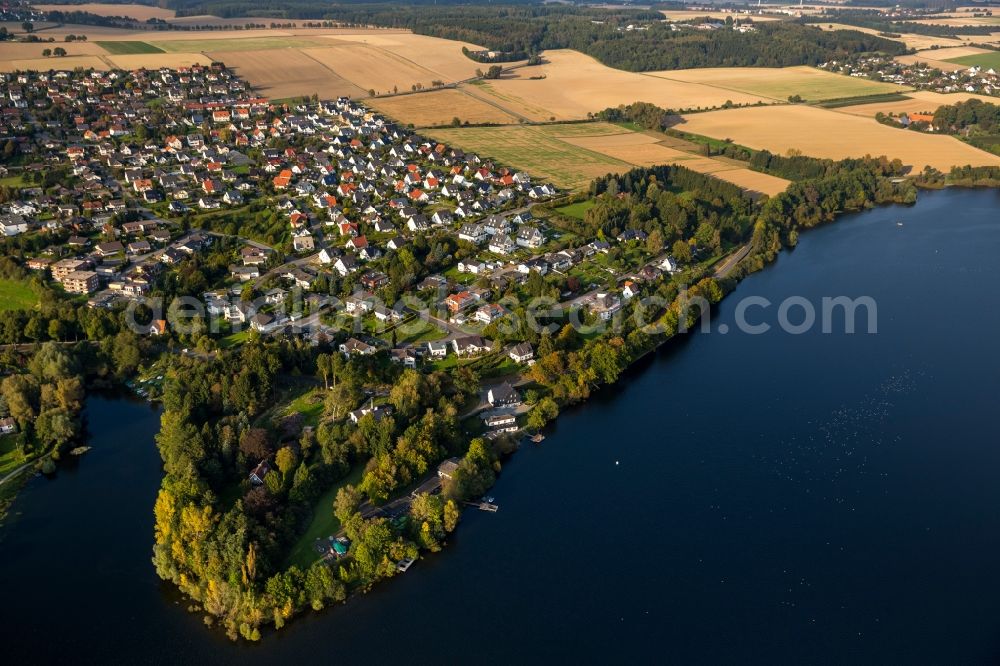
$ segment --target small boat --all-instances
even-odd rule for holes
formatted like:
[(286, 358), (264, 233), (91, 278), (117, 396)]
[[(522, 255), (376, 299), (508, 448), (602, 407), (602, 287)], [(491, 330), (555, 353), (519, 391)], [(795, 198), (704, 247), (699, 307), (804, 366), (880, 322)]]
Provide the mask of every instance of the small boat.
[(78, 456), (84, 454), (92, 448), (89, 446), (81, 446), (73, 449), (70, 452), (71, 455)]
[(896, 224), (898, 227), (902, 227), (903, 226), (903, 222), (901, 221), (897, 221)]
[(540, 443), (545, 440), (545, 436), (540, 433), (538, 433), (531, 437), (530, 440), (534, 443)]

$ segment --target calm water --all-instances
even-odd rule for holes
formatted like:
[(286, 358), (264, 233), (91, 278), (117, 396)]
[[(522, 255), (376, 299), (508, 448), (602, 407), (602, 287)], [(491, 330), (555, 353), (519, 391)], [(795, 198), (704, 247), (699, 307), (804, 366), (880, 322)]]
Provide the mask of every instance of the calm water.
[(721, 306), (714, 322), (731, 326), (739, 297), (761, 294), (776, 303), (789, 296), (873, 296), (878, 302), (878, 335), (694, 335), (640, 364), (621, 383), (562, 416), (543, 446), (525, 448), (510, 461), (493, 492), (502, 508), (497, 515), (468, 512), (451, 547), (362, 599), (297, 621), (257, 646), (233, 645), (204, 627), (155, 576), (149, 563), (153, 504), (160, 471), (153, 441), (159, 413), (140, 402), (100, 397), (89, 399), (88, 414), (94, 449), (54, 481), (35, 479), (20, 497), (0, 542), (0, 577), (4, 598), (0, 627), (5, 663), (50, 662), (69, 655), (79, 662), (375, 662), (420, 663), (581, 661), (759, 662), (980, 663), (1000, 660), (1000, 443), (995, 433), (1000, 355), (995, 332), (1000, 329), (1000, 194), (991, 191), (923, 193), (917, 207), (870, 211), (803, 235), (800, 246), (773, 267), (748, 279)]

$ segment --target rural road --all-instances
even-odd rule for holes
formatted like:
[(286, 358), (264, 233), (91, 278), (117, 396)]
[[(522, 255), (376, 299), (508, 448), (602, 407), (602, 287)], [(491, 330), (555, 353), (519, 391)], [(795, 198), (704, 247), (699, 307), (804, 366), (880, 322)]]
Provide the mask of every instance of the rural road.
[(749, 242), (735, 253), (726, 259), (717, 269), (714, 275), (715, 278), (723, 278), (727, 276), (738, 263), (748, 255), (753, 243)]

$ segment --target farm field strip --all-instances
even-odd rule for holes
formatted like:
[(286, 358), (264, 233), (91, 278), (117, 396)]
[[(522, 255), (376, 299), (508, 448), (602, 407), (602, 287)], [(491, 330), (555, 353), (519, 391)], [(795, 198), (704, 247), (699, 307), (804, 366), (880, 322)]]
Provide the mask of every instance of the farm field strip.
[(721, 106), (727, 101), (738, 104), (770, 103), (773, 99), (711, 86), (613, 69), (584, 54), (570, 50), (553, 50), (542, 53), (544, 61), (542, 65), (520, 68), (477, 87), (479, 93), (490, 96), (514, 114), (524, 116), (536, 121), (586, 119), (588, 114), (613, 106), (639, 101), (646, 101), (665, 108), (680, 109), (708, 108)]
[(441, 79), (441, 75), (389, 51), (363, 44), (346, 44), (303, 49), (304, 53), (348, 81), (364, 90), (373, 89), (378, 93), (409, 89), (416, 83), (429, 88), (433, 80)]
[(506, 164), (536, 172), (563, 188), (578, 189), (585, 187), (593, 178), (608, 173), (621, 173), (633, 167), (666, 164), (678, 164), (702, 173), (710, 174), (749, 190), (773, 195), (787, 188), (788, 181), (765, 174), (754, 172), (737, 162), (706, 157), (679, 150), (671, 146), (692, 144), (651, 133), (635, 132), (610, 123), (595, 122), (569, 125), (515, 126), (487, 128), (464, 128), (437, 130), (430, 133), (435, 139), (494, 158)]
[(207, 66), (211, 64), (212, 58), (203, 54), (184, 53), (168, 54), (140, 54), (104, 56), (105, 60), (109, 61), (116, 67), (127, 70), (132, 70), (141, 68), (150, 69), (156, 69), (164, 66), (174, 68), (189, 67), (196, 64)]
[(382, 113), (401, 122), (412, 123), (417, 127), (439, 126), (449, 124), (456, 116), (460, 121), (475, 124), (513, 124), (517, 122), (517, 118), (496, 106), (489, 104), (458, 89), (442, 89), (423, 93), (379, 98), (369, 98), (367, 104)]
[(652, 76), (672, 80), (702, 84), (783, 101), (797, 94), (807, 101), (815, 101), (908, 91), (910, 88), (894, 84), (870, 81), (829, 72), (809, 67), (789, 67), (785, 68), (714, 68), (651, 72)]
[[(222, 53), (240, 51), (258, 51), (270, 49), (290, 49), (327, 46), (326, 41), (318, 38), (291, 37), (258, 37), (218, 38), (161, 40), (149, 42), (153, 45), (168, 53), (188, 53), (211, 52)], [(287, 66), (280, 61), (273, 64), (277, 67), (281, 67), (287, 71)]]
[(143, 41), (111, 40), (113, 41), (100, 41), (96, 42), (99, 46), (112, 55), (128, 55), (139, 54), (166, 53), (163, 49)]
[(988, 102), (997, 103), (997, 98), (967, 93), (953, 93), (945, 94), (928, 91), (919, 91), (907, 94), (910, 99), (899, 101), (838, 107), (836, 111), (864, 117), (873, 117), (878, 113), (889, 114), (935, 112), (940, 106), (953, 104), (971, 99), (978, 99)]
[(173, 19), (176, 13), (174, 10), (162, 8), (155, 6), (136, 4), (94, 3), (70, 4), (37, 4), (33, 5), (38, 11), (75, 11), (86, 12), (100, 16), (124, 16), (132, 18), (138, 21), (146, 21), (151, 18), (164, 20)]
[(751, 191), (773, 195), (786, 189), (789, 183), (784, 179), (750, 170), (745, 165), (734, 160), (724, 160), (693, 154), (670, 146), (671, 142), (663, 142), (658, 135), (626, 131), (615, 135), (577, 136), (562, 139), (568, 143), (613, 157), (637, 166), (645, 167), (663, 164), (677, 164), (701, 173), (712, 175), (722, 180), (734, 183)]
[(679, 129), (718, 139), (728, 138), (739, 144), (756, 149), (766, 149), (783, 155), (790, 150), (800, 150), (804, 155), (834, 159), (884, 155), (893, 159), (897, 158), (917, 172), (928, 166), (945, 171), (956, 165), (1000, 165), (1000, 157), (977, 149), (948, 136), (917, 133), (881, 125), (873, 119), (842, 112), (801, 105), (787, 105), (765, 108), (761, 107), (716, 111), (687, 115)]
[(280, 98), (316, 94), (329, 98), (341, 96), (361, 97), (365, 95), (365, 91), (341, 77), (327, 67), (302, 51), (291, 49), (281, 53), (280, 66), (276, 66), (275, 54), (272, 50), (254, 51), (236, 51), (225, 53), (207, 53), (212, 60), (221, 60), (234, 69), (238, 75), (246, 79), (262, 94), (272, 98)]
[(968, 67), (977, 66), (986, 69), (1000, 70), (1000, 52), (996, 51), (986, 51), (982, 53), (965, 55), (960, 57), (949, 58), (947, 61)]
[(23, 59), (15, 59), (0, 61), (0, 72), (12, 72), (22, 70), (46, 71), (52, 69), (72, 70), (76, 68), (107, 70), (109, 66), (100, 56), (94, 55)]
[(634, 165), (600, 153), (569, 144), (552, 135), (546, 127), (505, 126), (493, 128), (469, 128), (433, 130), (428, 134), (438, 140), (457, 147), (493, 157), (501, 162), (529, 171), (541, 180), (548, 180), (562, 188), (577, 189), (585, 186), (593, 179), (608, 173), (626, 171)]

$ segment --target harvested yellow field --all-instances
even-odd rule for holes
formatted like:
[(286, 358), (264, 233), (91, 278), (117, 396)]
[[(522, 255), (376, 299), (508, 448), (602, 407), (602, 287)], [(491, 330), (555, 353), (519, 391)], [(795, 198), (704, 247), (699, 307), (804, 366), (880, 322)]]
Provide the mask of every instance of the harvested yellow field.
[[(220, 60), (234, 67), (266, 96), (283, 97), (311, 94), (365, 96), (371, 88), (381, 93), (410, 90), (415, 83), (429, 89), (434, 81), (452, 83), (474, 77), (476, 69), (483, 66), (462, 54), (463, 46), (478, 49), (477, 45), (418, 35), (395, 29), (335, 28), (301, 28), (245, 30), (223, 29), (203, 32), (121, 29), (54, 24), (46, 27), (45, 34), (53, 37), (73, 56), (96, 56), (89, 59), (42, 60), (42, 49), (54, 47), (45, 43), (0, 43), (0, 66), (6, 71), (27, 68), (37, 69), (87, 67), (98, 69), (177, 66)], [(469, 122), (512, 122), (518, 119), (500, 110), (488, 110), (489, 104), (465, 101)], [(129, 41), (146, 43), (167, 52), (163, 54), (108, 54), (118, 49), (102, 48), (96, 41)], [(90, 41), (66, 43), (61, 41), (66, 34), (86, 34)], [(242, 24), (250, 19), (217, 19), (217, 26)], [(132, 5), (106, 5), (124, 10)], [(456, 115), (448, 110), (447, 123)]]
[(447, 82), (456, 82), (473, 77), (477, 68), (482, 68), (482, 65), (471, 60), (462, 53), (463, 46), (473, 50), (482, 49), (478, 45), (403, 32), (391, 32), (387, 31), (375, 32), (366, 32), (329, 34), (328, 38), (340, 43), (360, 43), (383, 50), (410, 61), (435, 74), (437, 78)]
[(974, 148), (951, 137), (917, 133), (882, 125), (871, 119), (810, 106), (790, 105), (766, 108), (762, 107), (717, 111), (688, 115), (678, 129), (719, 139), (728, 139), (751, 148), (768, 150), (781, 154), (794, 149), (811, 156), (835, 159), (868, 155), (898, 158), (917, 172), (928, 165), (943, 170), (959, 165), (1000, 165), (1000, 157)]
[(942, 61), (915, 54), (911, 55), (899, 56), (895, 59), (902, 64), (914, 64), (923, 63), (933, 68), (939, 69), (944, 72), (950, 72), (959, 71), (965, 69), (969, 66), (956, 63)]
[(924, 56), (938, 60), (950, 60), (956, 58), (993, 52), (989, 50), (971, 46), (954, 46), (956, 47), (934, 49), (930, 49), (916, 52), (915, 56)]
[(889, 102), (848, 106), (834, 109), (838, 112), (867, 117), (873, 117), (878, 113), (890, 114), (911, 113), (933, 113), (941, 106), (954, 104), (971, 99), (978, 99), (986, 102), (997, 103), (997, 98), (967, 93), (957, 93), (943, 94), (930, 91), (920, 91), (907, 94), (910, 99), (894, 102)]
[(260, 94), (273, 98), (280, 98), (316, 94), (324, 98), (332, 98), (343, 95), (358, 97), (364, 94), (362, 90), (303, 52), (295, 49), (289, 49), (278, 52), (273, 50), (253, 51), (239, 51), (206, 54), (213, 60), (221, 60), (234, 69), (238, 75), (248, 80)]
[(0, 42), (0, 62), (5, 62), (11, 60), (22, 60), (43, 58), (42, 53), (44, 49), (52, 49), (58, 46), (66, 49), (68, 56), (95, 55), (102, 55), (107, 52), (97, 44), (88, 42), (54, 43), (36, 43)]
[(171, 54), (167, 53), (154, 53), (148, 54), (114, 55), (104, 57), (117, 67), (128, 70), (144, 69), (154, 69), (162, 67), (178, 68), (189, 67), (196, 64), (205, 65), (211, 64), (212, 58), (202, 54), (184, 53)]
[(416, 94), (367, 99), (365, 103), (389, 117), (420, 127), (439, 126), (449, 124), (457, 117), (460, 121), (475, 124), (517, 124), (517, 118), (502, 110), (486, 103), (459, 90), (449, 88)]
[(539, 66), (521, 68), (496, 80), (487, 82), (476, 88), (513, 113), (535, 120), (570, 120), (586, 118), (589, 112), (597, 112), (608, 107), (639, 101), (649, 102), (670, 109), (693, 109), (719, 107), (728, 100), (740, 105), (773, 101), (761, 96), (722, 89), (715, 87), (613, 69), (584, 54), (570, 50), (553, 50), (542, 54), (546, 62)]
[(110, 68), (99, 56), (67, 56), (58, 58), (16, 59), (0, 61), (0, 71), (9, 72), (24, 70), (46, 71), (51, 70), (72, 70), (78, 67), (108, 70)]
[[(289, 36), (258, 36), (248, 37), (244, 35), (238, 38), (217, 39), (213, 37), (201, 39), (179, 39), (163, 41), (148, 41), (152, 45), (169, 53), (190, 53), (209, 52), (220, 53), (236, 51), (258, 51), (271, 49), (282, 50), (323, 46), (326, 41), (316, 38)], [(276, 67), (282, 66), (282, 54), (273, 54)]]
[(789, 96), (798, 95), (809, 102), (906, 91), (911, 89), (895, 84), (878, 82), (837, 74), (806, 66), (781, 68), (713, 68), (680, 70), (652, 73), (653, 76), (672, 80), (703, 84), (735, 91), (785, 101)]
[(89, 3), (71, 5), (61, 4), (52, 4), (32, 5), (40, 11), (80, 11), (102, 16), (125, 16), (141, 21), (145, 21), (152, 18), (159, 19), (172, 19), (176, 11), (153, 6), (136, 4)]
[(424, 87), (431, 87), (432, 81), (440, 79), (439, 75), (419, 65), (415, 62), (386, 50), (359, 43), (352, 43), (325, 47), (304, 49), (303, 52), (313, 59), (363, 90), (374, 90), (377, 94), (408, 90), (417, 83)]

